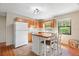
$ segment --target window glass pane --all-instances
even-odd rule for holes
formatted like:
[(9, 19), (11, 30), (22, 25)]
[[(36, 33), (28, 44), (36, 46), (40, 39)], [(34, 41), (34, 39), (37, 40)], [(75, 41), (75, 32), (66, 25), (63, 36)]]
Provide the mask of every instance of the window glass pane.
[(58, 24), (58, 29), (59, 33), (63, 34), (67, 34), (70, 35), (71, 33), (71, 24), (70, 20), (62, 20), (64, 21), (59, 21)]
[(51, 22), (46, 22), (45, 24), (45, 28), (47, 28), (51, 27)]

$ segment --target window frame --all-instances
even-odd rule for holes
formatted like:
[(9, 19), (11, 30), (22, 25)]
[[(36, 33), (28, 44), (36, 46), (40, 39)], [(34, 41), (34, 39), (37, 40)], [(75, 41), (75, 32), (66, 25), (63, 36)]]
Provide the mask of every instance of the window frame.
[[(58, 21), (58, 32), (59, 34), (64, 34), (64, 35), (71, 35), (71, 20), (69, 20), (69, 23), (70, 25), (69, 26), (64, 26), (64, 25), (63, 26), (59, 26), (59, 21)], [(70, 32), (69, 33), (61, 33), (60, 30), (61, 27), (69, 27)], [(66, 21), (66, 20), (63, 20), (63, 21)], [(61, 23), (63, 22), (61, 21)], [(67, 21), (68, 21), (68, 20)]]

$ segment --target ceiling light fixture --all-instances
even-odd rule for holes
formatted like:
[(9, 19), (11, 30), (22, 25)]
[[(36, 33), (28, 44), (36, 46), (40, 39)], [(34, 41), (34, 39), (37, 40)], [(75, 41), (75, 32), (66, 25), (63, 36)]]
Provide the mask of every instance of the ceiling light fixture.
[(39, 14), (40, 10), (37, 8), (36, 8), (33, 13), (35, 14)]

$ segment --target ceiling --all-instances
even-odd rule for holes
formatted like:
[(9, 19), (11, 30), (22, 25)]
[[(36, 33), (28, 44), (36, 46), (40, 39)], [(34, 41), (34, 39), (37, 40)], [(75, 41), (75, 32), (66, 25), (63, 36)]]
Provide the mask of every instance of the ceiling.
[[(4, 14), (0, 13), (0, 15), (4, 15), (5, 13), (6, 12), (10, 12), (18, 14), (32, 18), (39, 19), (43, 19), (50, 18), (54, 16), (63, 14), (75, 11), (79, 10), (79, 4), (75, 3), (0, 3), (0, 12), (3, 12)], [(34, 13), (34, 8), (38, 8), (39, 10), (39, 14), (34, 14), (33, 11)]]

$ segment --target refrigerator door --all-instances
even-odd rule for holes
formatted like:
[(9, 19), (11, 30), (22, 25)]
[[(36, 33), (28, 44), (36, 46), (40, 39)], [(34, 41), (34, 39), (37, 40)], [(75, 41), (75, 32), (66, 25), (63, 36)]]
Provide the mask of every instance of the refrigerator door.
[(28, 30), (28, 24), (23, 22), (16, 22), (16, 30)]
[(16, 31), (16, 37), (15, 44), (15, 48), (20, 46), (28, 44), (28, 32), (26, 31)]

